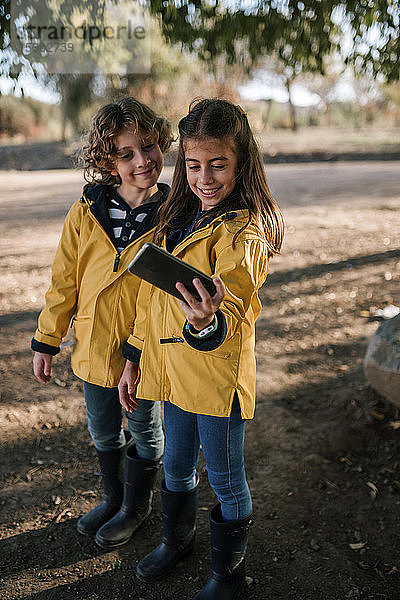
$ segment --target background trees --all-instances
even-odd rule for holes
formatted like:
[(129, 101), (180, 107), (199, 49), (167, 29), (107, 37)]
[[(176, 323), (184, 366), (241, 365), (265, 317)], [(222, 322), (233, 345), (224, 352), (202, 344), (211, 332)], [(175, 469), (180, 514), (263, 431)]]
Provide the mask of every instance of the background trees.
[[(83, 43), (73, 51), (78, 63), (55, 73), (49, 67), (49, 56), (39, 51), (24, 52), (23, 44), (11, 34), (16, 21), (11, 10), (13, 0), (0, 0), (0, 74), (14, 81), (14, 89), (23, 88), (23, 73), (28, 71), (45, 86), (52, 86), (62, 101), (62, 134), (64, 138), (68, 122), (76, 131), (82, 127), (81, 113), (100, 97), (110, 97), (130, 91), (159, 106), (172, 105), (167, 99), (171, 93), (192, 91), (194, 81), (200, 96), (211, 91), (217, 95), (233, 91), (258, 68), (268, 69), (280, 77), (288, 92), (292, 129), (296, 128), (295, 106), (292, 100), (293, 86), (300, 78), (314, 77), (320, 83), (321, 95), (326, 95), (326, 78), (338, 77), (345, 68), (350, 68), (358, 75), (389, 84), (399, 80), (399, 2), (395, 0), (267, 0), (262, 1), (194, 0), (142, 0), (135, 2), (124, 0), (82, 0), (78, 4), (72, 0), (24, 0), (20, 15), (31, 22), (39, 15), (44, 22), (53, 15), (62, 16), (63, 22), (72, 22), (80, 14), (97, 23), (103, 19), (107, 7), (116, 7), (123, 20), (129, 11), (142, 11), (150, 16), (148, 46), (142, 45), (138, 51), (149, 52), (150, 62), (147, 70), (136, 72), (128, 64), (135, 49), (126, 42), (111, 46)], [(96, 65), (88, 74), (78, 62), (89, 55)]]
[(229, 2), (223, 1), (203, 2), (196, 0), (184, 0), (178, 3), (167, 0), (148, 0), (152, 14), (161, 16), (164, 37), (172, 43), (180, 43), (208, 63), (222, 54), (229, 63), (237, 62), (248, 66), (264, 55), (275, 55), (295, 74), (301, 71), (310, 71), (324, 73), (326, 58), (334, 51), (340, 52), (348, 64), (353, 64), (358, 72), (370, 71), (390, 81), (399, 79), (399, 5), (397, 0), (323, 0), (266, 0), (259, 2)]

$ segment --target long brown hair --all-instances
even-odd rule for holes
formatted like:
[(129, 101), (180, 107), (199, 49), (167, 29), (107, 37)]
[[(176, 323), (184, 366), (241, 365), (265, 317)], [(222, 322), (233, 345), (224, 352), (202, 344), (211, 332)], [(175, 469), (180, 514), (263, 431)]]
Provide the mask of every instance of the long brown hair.
[(203, 140), (207, 138), (233, 140), (238, 159), (235, 189), (237, 193), (229, 196), (207, 212), (207, 220), (239, 206), (232, 206), (232, 197), (240, 198), (240, 207), (249, 209), (248, 221), (234, 236), (233, 245), (240, 234), (252, 220), (257, 221), (267, 244), (270, 257), (279, 253), (283, 239), (284, 225), (280, 209), (272, 196), (267, 183), (261, 154), (251, 130), (245, 112), (230, 102), (219, 99), (204, 99), (190, 104), (189, 112), (179, 123), (179, 148), (170, 193), (165, 203), (161, 206), (159, 214), (159, 223), (156, 229), (154, 238), (156, 243), (160, 244), (164, 235), (173, 230), (173, 219), (185, 217), (188, 223), (201, 208), (201, 201), (191, 190), (187, 181), (184, 146), (185, 141), (190, 139)]
[(151, 136), (159, 144), (162, 154), (168, 150), (173, 140), (170, 123), (164, 118), (157, 115), (151, 108), (132, 97), (127, 96), (100, 108), (94, 116), (88, 132), (84, 138), (81, 150), (78, 156), (78, 164), (83, 167), (86, 182), (112, 185), (121, 183), (119, 175), (110, 175), (117, 155), (115, 139), (125, 128), (136, 134), (143, 133)]

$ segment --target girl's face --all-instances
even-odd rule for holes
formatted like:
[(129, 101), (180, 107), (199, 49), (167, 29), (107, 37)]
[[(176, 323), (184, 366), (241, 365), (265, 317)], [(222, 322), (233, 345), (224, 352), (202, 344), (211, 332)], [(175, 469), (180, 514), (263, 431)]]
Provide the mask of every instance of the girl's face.
[(117, 157), (114, 164), (114, 170), (110, 173), (115, 176), (119, 175), (121, 179), (121, 188), (136, 188), (138, 191), (152, 188), (156, 183), (163, 167), (163, 156), (158, 144), (154, 139), (147, 134), (134, 133), (125, 128), (115, 139), (115, 143), (117, 150)]
[(236, 183), (237, 165), (238, 161), (234, 141), (230, 139), (220, 139), (209, 138), (202, 140), (188, 139), (183, 142), (187, 177), (189, 186), (195, 195), (201, 200), (202, 210), (208, 210), (216, 206), (232, 192)]

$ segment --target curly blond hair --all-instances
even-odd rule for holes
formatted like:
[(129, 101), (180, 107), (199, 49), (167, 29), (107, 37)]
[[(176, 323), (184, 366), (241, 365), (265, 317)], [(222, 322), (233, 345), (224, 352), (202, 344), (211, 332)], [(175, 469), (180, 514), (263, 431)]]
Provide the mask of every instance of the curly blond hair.
[(114, 168), (117, 151), (115, 139), (124, 128), (136, 133), (140, 132), (149, 135), (157, 141), (163, 154), (169, 149), (173, 140), (171, 125), (166, 119), (159, 116), (146, 105), (131, 97), (124, 97), (117, 101), (101, 107), (94, 116), (88, 132), (84, 137), (81, 149), (78, 155), (78, 165), (83, 168), (85, 180), (90, 183), (100, 183), (108, 185), (121, 184), (120, 177), (110, 174)]

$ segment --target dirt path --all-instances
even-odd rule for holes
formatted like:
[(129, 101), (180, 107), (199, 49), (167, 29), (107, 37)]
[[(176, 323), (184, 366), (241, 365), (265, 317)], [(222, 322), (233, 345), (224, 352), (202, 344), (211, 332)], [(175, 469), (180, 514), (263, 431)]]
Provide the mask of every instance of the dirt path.
[[(400, 441), (399, 416), (366, 386), (361, 365), (367, 342), (377, 325), (359, 314), (388, 302), (399, 304), (400, 263), (399, 162), (272, 165), (268, 169), (271, 188), (286, 213), (287, 233), (283, 254), (271, 263), (271, 273), (262, 291), (263, 311), (257, 326), (258, 385), (256, 418), (247, 428), (247, 470), (254, 501), (254, 522), (248, 551), (249, 600), (397, 600), (400, 596)], [(32, 378), (29, 342), (49, 279), (49, 269), (65, 212), (81, 190), (80, 174), (64, 171), (0, 172), (0, 262), (1, 394), (0, 415), (2, 426), (1, 464), (0, 595), (5, 600), (63, 600), (68, 597), (83, 600), (171, 600), (194, 597), (209, 569), (207, 510), (215, 503), (202, 466), (198, 537), (195, 551), (167, 580), (148, 587), (134, 578), (135, 563), (158, 542), (161, 527), (159, 493), (152, 516), (125, 549), (106, 553), (75, 532), (77, 517), (94, 503), (100, 487), (93, 447), (87, 432), (80, 384), (69, 371), (69, 348), (55, 358), (53, 382), (43, 387)], [(170, 180), (171, 168), (166, 169), (163, 180)]]

